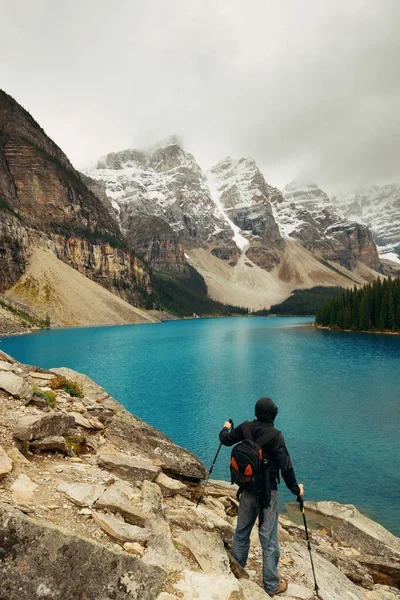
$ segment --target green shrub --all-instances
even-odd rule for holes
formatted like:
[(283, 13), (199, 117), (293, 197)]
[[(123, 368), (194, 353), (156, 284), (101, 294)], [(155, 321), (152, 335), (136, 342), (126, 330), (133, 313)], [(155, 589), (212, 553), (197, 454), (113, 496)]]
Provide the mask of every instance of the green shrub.
[(72, 396), (74, 397), (83, 398), (84, 394), (82, 386), (76, 381), (69, 380), (63, 376), (59, 376), (49, 381), (49, 386), (53, 389), (62, 389)]
[(70, 436), (65, 436), (65, 440), (68, 447), (73, 450), (74, 455), (78, 456), (86, 451), (86, 438), (82, 435), (74, 435)]
[(44, 399), (49, 406), (54, 408), (56, 405), (56, 395), (54, 391), (48, 390), (42, 390), (38, 387), (33, 385), (34, 395), (43, 399)]

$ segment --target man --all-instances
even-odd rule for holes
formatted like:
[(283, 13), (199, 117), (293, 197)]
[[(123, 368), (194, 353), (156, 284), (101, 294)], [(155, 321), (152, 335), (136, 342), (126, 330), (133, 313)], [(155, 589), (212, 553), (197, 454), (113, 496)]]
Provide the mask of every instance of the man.
[[(287, 590), (287, 581), (279, 578), (278, 569), (278, 563), (280, 555), (280, 549), (278, 539), (278, 495), (279, 471), (280, 471), (287, 487), (296, 496), (304, 496), (304, 488), (303, 484), (297, 484), (294, 472), (282, 433), (274, 428), (274, 421), (279, 409), (269, 397), (261, 397), (255, 405), (255, 413), (256, 419), (249, 424), (252, 438), (254, 442), (268, 434), (270, 441), (262, 447), (263, 455), (269, 462), (268, 470), (270, 474), (271, 499), (269, 507), (263, 509), (263, 517), (259, 526), (259, 535), (263, 557), (263, 583), (265, 591), (272, 597)], [(254, 524), (259, 513), (258, 498), (256, 492), (242, 491), (238, 512), (238, 519), (231, 552), (233, 556), (242, 567), (246, 566), (250, 544), (250, 535)], [(245, 427), (243, 423), (232, 430), (231, 422), (227, 421), (219, 435), (220, 442), (228, 447), (245, 439)]]

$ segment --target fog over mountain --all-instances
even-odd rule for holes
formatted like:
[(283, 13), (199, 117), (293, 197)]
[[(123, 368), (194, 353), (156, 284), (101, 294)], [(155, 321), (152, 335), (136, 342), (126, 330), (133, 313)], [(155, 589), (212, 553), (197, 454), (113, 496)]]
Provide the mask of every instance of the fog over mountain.
[(330, 194), (400, 180), (398, 157), (400, 138), (398, 57), (400, 44), (397, 27), (400, 17), (399, 0), (338, 0), (334, 3), (258, 0), (244, 5), (240, 0), (192, 0), (109, 2), (104, 0), (61, 3), (48, 0), (0, 0), (0, 86), (16, 98), (36, 117), (50, 136), (63, 148), (76, 167), (82, 168), (94, 163), (98, 156), (116, 150), (148, 146), (169, 135), (176, 134), (205, 170), (225, 156), (253, 156), (271, 184), (281, 188), (295, 178), (317, 181)]

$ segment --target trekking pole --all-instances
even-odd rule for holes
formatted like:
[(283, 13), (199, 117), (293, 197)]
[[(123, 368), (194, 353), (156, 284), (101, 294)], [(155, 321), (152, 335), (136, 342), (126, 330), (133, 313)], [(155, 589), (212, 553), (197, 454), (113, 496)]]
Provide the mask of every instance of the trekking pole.
[[(203, 486), (202, 492), (196, 504), (196, 510), (204, 497), (205, 490), (210, 476), (213, 470), (216, 461), (222, 446), (222, 443), (220, 443), (212, 464), (209, 470)], [(232, 419), (228, 419), (231, 424), (231, 429), (235, 428), (234, 427), (234, 424)]]
[(304, 501), (302, 496), (298, 496), (297, 499), (300, 505), (300, 510), (303, 516), (303, 520), (305, 529), (306, 536), (308, 549), (310, 556), (311, 565), (314, 582), (315, 597), (318, 599), (320, 598), (319, 593), (319, 588), (317, 583), (311, 548), (310, 538), (308, 533), (308, 529), (306, 519), (304, 507)]

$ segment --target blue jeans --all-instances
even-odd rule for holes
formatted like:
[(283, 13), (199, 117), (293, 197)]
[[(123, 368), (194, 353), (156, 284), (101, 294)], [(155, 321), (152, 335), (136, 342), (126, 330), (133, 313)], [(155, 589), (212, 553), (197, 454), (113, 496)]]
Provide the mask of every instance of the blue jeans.
[[(280, 549), (278, 539), (278, 491), (271, 491), (271, 505), (264, 509), (264, 516), (262, 524), (259, 528), (259, 537), (262, 549), (263, 561), (263, 582), (264, 588), (267, 593), (274, 593), (280, 588), (280, 578), (278, 572), (278, 563), (280, 555)], [(250, 544), (250, 535), (253, 527), (258, 515), (258, 504), (257, 495), (252, 492), (244, 491), (241, 496), (238, 512), (238, 519), (231, 552), (233, 556), (242, 567), (245, 567), (248, 556)]]

